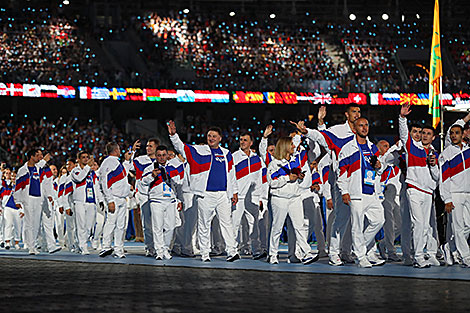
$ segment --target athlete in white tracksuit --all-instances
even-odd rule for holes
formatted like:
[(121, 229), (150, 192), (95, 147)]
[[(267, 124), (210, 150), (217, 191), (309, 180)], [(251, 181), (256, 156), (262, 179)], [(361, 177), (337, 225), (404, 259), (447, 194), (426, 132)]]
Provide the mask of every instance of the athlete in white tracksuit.
[(184, 164), (175, 158), (169, 161), (167, 159), (167, 149), (159, 146), (156, 153), (158, 164), (153, 164), (145, 169), (142, 178), (142, 184), (148, 188), (149, 198), (152, 220), (154, 249), (156, 252), (156, 260), (171, 259), (170, 246), (173, 238), (176, 225), (176, 218), (178, 213), (178, 207), (181, 207), (181, 203), (176, 197), (176, 186), (182, 183), (184, 175)]
[(402, 147), (401, 141), (389, 148), (389, 143), (385, 141), (379, 141), (378, 146), (383, 158), (386, 167), (381, 176), (381, 185), (384, 196), (382, 203), (385, 212), (384, 237), (379, 243), (378, 248), (383, 259), (398, 262), (402, 259), (397, 255), (394, 243), (395, 239), (401, 234), (402, 223), (402, 219), (400, 207), (400, 193), (402, 186), (400, 178), (401, 176), (401, 171), (399, 166), (399, 152)]
[[(384, 168), (381, 161), (372, 159), (379, 157), (378, 148), (367, 139), (369, 125), (367, 119), (361, 117), (355, 121), (356, 138), (344, 145), (339, 154), (338, 178), (337, 183), (342, 195), (343, 203), (349, 204), (351, 213), (351, 228), (353, 251), (355, 253), (359, 267), (371, 267), (374, 265), (383, 265), (385, 261), (378, 259), (375, 253), (375, 236), (382, 227), (384, 222), (384, 210), (380, 198), (382, 195), (380, 184), (380, 176)], [(364, 228), (365, 219), (367, 219), (368, 225)]]
[(211, 226), (211, 222), (217, 213), (223, 239), (224, 239), (228, 256), (227, 261), (233, 261), (240, 258), (238, 251), (233, 229), (230, 198), (234, 206), (238, 200), (238, 186), (236, 180), (232, 154), (227, 149), (220, 147), (220, 142), (222, 138), (222, 133), (220, 129), (216, 128), (212, 128), (208, 131), (207, 138), (207, 145), (193, 145), (184, 144), (176, 133), (176, 128), (173, 121), (170, 121), (168, 126), (170, 135), (170, 139), (176, 150), (179, 153), (188, 161), (190, 169), (190, 185), (192, 190), (198, 197), (198, 241), (201, 252), (201, 257), (202, 261), (209, 261)]
[(441, 171), (440, 190), (441, 197), (445, 204), (446, 211), (448, 212), (451, 223), (451, 227), (455, 245), (462, 259), (462, 264), (467, 267), (470, 267), (470, 253), (467, 241), (470, 233), (470, 147), (466, 144), (462, 142), (463, 126), (453, 124), (450, 129), (449, 135), (452, 143), (446, 147), (439, 157), (439, 163)]
[[(128, 171), (131, 166), (129, 160), (122, 163), (119, 161), (120, 151), (119, 145), (115, 143), (110, 143), (105, 147), (108, 155), (103, 161), (99, 170), (100, 183), (107, 206), (107, 212), (106, 219), (103, 230), (103, 249), (100, 253), (100, 257), (104, 257), (114, 252), (115, 258), (125, 258), (123, 236), (126, 229), (126, 216), (128, 207), (126, 199), (130, 194), (130, 186), (128, 182)], [(110, 248), (114, 237), (114, 249)], [(130, 152), (127, 152), (128, 157), (130, 158)]]
[[(41, 223), (41, 227), (42, 237), (45, 241), (46, 246), (49, 253), (54, 253), (59, 251), (63, 248), (57, 245), (54, 233), (55, 212), (58, 199), (56, 198), (56, 194), (54, 189), (53, 184), (54, 177), (50, 166), (46, 165), (43, 169), (41, 176), (42, 181), (41, 186), (43, 197), (42, 210)], [(54, 170), (57, 174), (55, 166), (51, 166), (55, 168)]]
[(55, 177), (53, 181), (53, 185), (54, 193), (56, 201), (54, 203), (55, 210), (54, 215), (54, 223), (57, 235), (57, 239), (60, 246), (63, 248), (65, 247), (65, 230), (64, 223), (65, 219), (63, 210), (61, 213), (59, 209), (60, 208), (59, 193), (59, 182), (60, 178), (59, 177)]
[[(433, 235), (433, 230), (431, 226), (431, 211), (433, 208), (433, 194), (440, 176), (436, 155), (431, 143), (434, 138), (434, 131), (424, 127), (422, 136), (419, 132), (415, 134), (416, 130), (412, 127), (412, 134), (409, 133), (406, 116), (410, 113), (409, 105), (404, 105), (401, 110), (399, 120), (399, 135), (406, 152), (407, 171), (406, 175), (407, 193), (411, 219), (412, 241), (414, 249), (414, 266), (420, 268), (427, 267), (431, 265), (439, 266), (440, 264), (436, 257), (437, 249), (437, 242)], [(427, 261), (425, 258), (425, 247), (429, 258)]]
[(280, 154), (269, 163), (267, 176), (272, 195), (271, 199), (273, 219), (270, 236), (269, 253), (269, 262), (272, 264), (278, 264), (278, 252), (279, 240), (286, 217), (290, 217), (295, 234), (296, 242), (299, 248), (295, 256), (305, 264), (309, 264), (318, 260), (318, 255), (313, 253), (307, 241), (304, 230), (304, 215), (302, 201), (302, 188), (311, 187), (311, 176), (308, 175), (309, 179), (305, 179), (306, 173), (310, 171), (308, 163), (307, 152), (305, 149), (300, 153), (295, 153), (295, 147), (290, 137), (281, 137), (276, 146), (276, 151)]
[(12, 180), (5, 180), (4, 185), (0, 191), (1, 203), (3, 211), (4, 219), (4, 228), (5, 248), (8, 249), (14, 245), (17, 250), (19, 247), (19, 243), (21, 239), (22, 227), (22, 218), (24, 215), (23, 209), (19, 209), (16, 205), (14, 201), (13, 194), (15, 186), (14, 185), (14, 180), (17, 174), (13, 173), (12, 176)]
[(190, 185), (190, 169), (189, 164), (186, 160), (183, 162), (184, 168), (184, 175), (183, 182), (181, 187), (183, 206), (184, 221), (183, 226), (183, 235), (181, 251), (181, 255), (190, 257), (194, 256), (197, 243), (197, 223), (198, 219), (197, 198), (191, 190)]
[(242, 217), (246, 216), (248, 224), (248, 235), (252, 245), (251, 249), (253, 256), (261, 254), (260, 247), (258, 226), (259, 216), (259, 208), (261, 195), (263, 190), (262, 175), (262, 169), (263, 165), (260, 157), (255, 152), (251, 151), (251, 146), (253, 142), (251, 135), (247, 133), (240, 136), (240, 149), (234, 152), (233, 157), (237, 181), (239, 190), (238, 197), (238, 201), (232, 214), (234, 229), (235, 233), (235, 237), (239, 234)]
[(91, 235), (97, 209), (98, 199), (98, 181), (96, 173), (89, 167), (94, 164), (94, 160), (89, 158), (88, 152), (83, 151), (78, 153), (78, 164), (71, 172), (71, 179), (73, 183), (73, 191), (72, 198), (74, 203), (77, 232), (79, 247), (83, 255), (87, 255), (89, 254), (87, 242)]
[[(353, 124), (355, 120), (360, 117), (360, 107), (351, 103), (345, 113), (347, 120), (344, 124), (336, 125), (326, 129), (323, 119), (326, 115), (326, 107), (321, 107), (319, 113), (319, 125), (318, 127), (320, 131), (306, 128), (301, 129), (309, 139), (314, 141), (327, 150), (331, 157), (332, 162), (331, 167), (332, 172), (336, 173), (338, 166), (338, 156), (339, 152), (344, 145), (354, 138)], [(340, 255), (347, 262), (352, 262), (353, 260), (350, 253), (351, 249), (350, 212), (349, 206), (344, 204), (336, 183), (336, 175), (329, 175), (330, 183), (332, 187), (333, 202), (335, 218), (333, 223), (329, 249), (330, 265), (338, 266), (343, 264)]]
[(144, 233), (144, 240), (146, 255), (154, 257), (156, 252), (154, 250), (153, 233), (152, 220), (148, 192), (148, 187), (142, 183), (142, 175), (146, 168), (150, 166), (151, 167), (156, 160), (156, 156), (155, 155), (157, 146), (159, 145), (159, 141), (156, 139), (148, 139), (146, 146), (146, 150), (147, 154), (135, 157), (132, 154), (132, 165), (129, 169), (135, 171), (136, 185), (136, 193), (135, 197), (139, 204), (141, 213), (143, 231)]
[(71, 160), (67, 160), (66, 167), (67, 173), (60, 173), (62, 174), (59, 179), (58, 196), (59, 207), (59, 211), (64, 212), (65, 216), (65, 220), (66, 228), (65, 232), (66, 242), (67, 248), (72, 252), (79, 252), (78, 244), (78, 240), (76, 228), (76, 224), (74, 206), (72, 198), (73, 184), (70, 173), (75, 166), (75, 162)]
[(23, 209), (25, 214), (24, 226), (25, 230), (25, 236), (24, 240), (30, 254), (39, 254), (39, 252), (35, 246), (39, 231), (41, 220), (43, 197), (41, 185), (41, 174), (46, 163), (46, 159), (42, 159), (42, 153), (37, 149), (33, 149), (28, 154), (28, 160), (18, 171), (14, 195), (16, 206)]

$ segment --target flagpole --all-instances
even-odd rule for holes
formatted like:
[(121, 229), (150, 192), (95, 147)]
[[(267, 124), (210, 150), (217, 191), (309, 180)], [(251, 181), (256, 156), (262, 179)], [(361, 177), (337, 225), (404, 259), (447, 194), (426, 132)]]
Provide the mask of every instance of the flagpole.
[(441, 142), (441, 148), (440, 152), (441, 154), (444, 149), (444, 143), (445, 139), (444, 130), (444, 111), (442, 101), (442, 96), (443, 92), (442, 87), (442, 77), (439, 78), (440, 88), (439, 96), (440, 114), (440, 122), (441, 130), (440, 134)]

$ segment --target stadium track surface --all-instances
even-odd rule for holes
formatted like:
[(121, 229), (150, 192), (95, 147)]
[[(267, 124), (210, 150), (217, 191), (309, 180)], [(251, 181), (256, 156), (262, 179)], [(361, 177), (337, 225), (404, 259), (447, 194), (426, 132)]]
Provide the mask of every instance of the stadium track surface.
[(387, 311), (454, 312), (464, 312), (468, 307), (468, 293), (470, 281), (428, 280), (402, 278), (273, 272), (145, 266), (139, 265), (83, 263), (10, 258), (0, 258), (2, 273), (1, 311), (8, 312), (200, 312), (341, 312)]

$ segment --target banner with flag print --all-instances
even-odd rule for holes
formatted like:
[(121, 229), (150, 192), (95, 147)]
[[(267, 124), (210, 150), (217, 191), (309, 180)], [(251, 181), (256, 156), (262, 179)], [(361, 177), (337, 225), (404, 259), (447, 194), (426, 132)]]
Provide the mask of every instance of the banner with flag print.
[(432, 115), (432, 123), (434, 128), (436, 128), (440, 121), (441, 115), (441, 107), (439, 101), (439, 95), (442, 91), (440, 89), (440, 85), (442, 77), (442, 60), (441, 56), (440, 35), (439, 8), (439, 4), (438, 0), (435, 0), (434, 16), (433, 27), (432, 44), (431, 49), (430, 68), (429, 91), (429, 97), (430, 101), (428, 113)]

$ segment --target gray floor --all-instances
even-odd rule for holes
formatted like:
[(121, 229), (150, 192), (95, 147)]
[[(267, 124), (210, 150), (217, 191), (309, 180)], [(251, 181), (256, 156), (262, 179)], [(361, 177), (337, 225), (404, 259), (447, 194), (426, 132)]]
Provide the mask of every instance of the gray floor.
[(470, 282), (461, 281), (380, 277), (263, 271), (191, 268), (104, 263), (93, 263), (53, 261), (14, 257), (1, 257), (0, 261), (1, 275), (0, 311), (5, 312), (193, 312), (379, 312), (464, 312), (468, 311)]
[(370, 276), (397, 277), (428, 279), (441, 279), (470, 281), (470, 269), (461, 267), (457, 265), (451, 266), (432, 267), (425, 269), (418, 269), (408, 266), (404, 266), (400, 263), (387, 263), (386, 265), (369, 269), (362, 269), (353, 264), (349, 264), (345, 266), (335, 267), (328, 265), (328, 259), (324, 258), (313, 264), (306, 266), (299, 264), (286, 264), (286, 257), (287, 253), (286, 246), (281, 246), (280, 253), (280, 264), (276, 265), (271, 265), (264, 261), (254, 261), (249, 257), (245, 257), (241, 260), (231, 263), (226, 262), (224, 257), (220, 257), (212, 258), (212, 262), (208, 263), (201, 262), (199, 258), (185, 258), (175, 257), (171, 260), (167, 261), (157, 261), (152, 258), (145, 258), (143, 244), (130, 242), (127, 242), (125, 247), (128, 252), (126, 259), (115, 259), (110, 256), (103, 258), (98, 257), (97, 252), (93, 252), (92, 255), (84, 256), (77, 254), (64, 251), (51, 255), (47, 254), (41, 254), (37, 256), (29, 256), (25, 251), (5, 250), (0, 251), (0, 257), (11, 257), (21, 259), (51, 260), (69, 262), (80, 262), (103, 263), (137, 265), (146, 265), (160, 267), (184, 267), (193, 268), (249, 270), (277, 272), (307, 273)]

